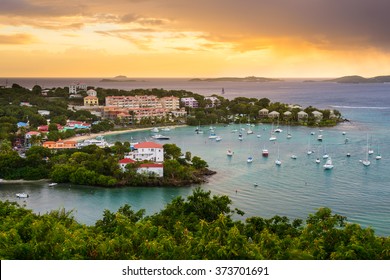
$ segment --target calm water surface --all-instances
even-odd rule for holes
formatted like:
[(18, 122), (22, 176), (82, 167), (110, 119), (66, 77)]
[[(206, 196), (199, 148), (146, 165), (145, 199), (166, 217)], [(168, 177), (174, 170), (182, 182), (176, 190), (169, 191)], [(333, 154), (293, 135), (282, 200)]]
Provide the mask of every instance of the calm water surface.
[[(337, 109), (351, 121), (332, 128), (324, 128), (322, 132), (324, 139), (322, 143), (317, 141), (318, 130), (304, 127), (282, 127), (283, 132), (277, 135), (278, 139), (275, 143), (268, 140), (271, 128), (269, 125), (258, 125), (252, 128), (254, 135), (244, 135), (244, 140), (239, 142), (237, 133), (231, 133), (232, 129), (249, 128), (245, 125), (217, 126), (215, 132), (223, 138), (220, 143), (208, 139), (208, 127), (204, 127), (205, 135), (195, 135), (193, 127), (178, 128), (166, 133), (172, 138), (168, 141), (176, 144), (184, 151), (191, 151), (192, 155), (198, 155), (209, 163), (210, 168), (218, 172), (202, 188), (216, 194), (226, 194), (232, 199), (233, 205), (246, 213), (244, 218), (252, 216), (272, 217), (274, 215), (285, 215), (291, 218), (305, 218), (320, 207), (329, 207), (335, 212), (347, 216), (349, 221), (359, 223), (365, 227), (371, 227), (380, 235), (390, 235), (390, 123), (390, 84), (347, 85), (330, 83), (303, 83), (292, 79), (286, 82), (261, 84), (235, 83), (190, 83), (185, 80), (164, 79), (156, 79), (142, 84), (127, 83), (119, 86), (128, 89), (140, 87), (190, 90), (202, 94), (218, 93), (224, 86), (227, 99), (242, 96), (261, 98), (267, 97), (274, 101)], [(101, 217), (104, 209), (115, 211), (126, 202), (136, 210), (145, 208), (148, 215), (160, 210), (176, 196), (186, 196), (191, 193), (194, 187), (174, 188), (134, 188), (106, 189), (87, 186), (59, 185), (50, 188), (46, 182), (32, 184), (0, 185), (1, 200), (18, 201), (37, 212), (45, 212), (63, 207), (74, 212), (76, 219), (83, 223), (92, 224)], [(108, 142), (150, 139), (151, 132), (145, 131), (105, 137)], [(358, 160), (364, 159), (367, 146), (367, 136), (374, 151), (369, 168), (363, 166)], [(326, 152), (331, 156), (335, 167), (329, 171), (324, 171), (322, 155)], [(31, 194), (28, 199), (19, 200), (15, 198), (15, 193), (23, 191)], [(271, 152), (268, 158), (261, 157), (261, 150), (264, 146)], [(274, 162), (279, 151), (282, 166), (277, 167)], [(226, 149), (232, 149), (235, 153), (231, 159), (226, 156)], [(255, 158), (251, 165), (245, 161), (250, 154)], [(374, 160), (378, 149), (382, 156), (382, 160)], [(100, 85), (97, 79), (91, 80), (90, 85)], [(290, 139), (286, 139), (287, 129), (294, 136)], [(306, 153), (308, 149), (315, 150), (309, 157)], [(321, 164), (314, 163), (317, 157), (321, 157)], [(18, 83), (26, 86), (26, 78)], [(289, 158), (293, 154), (298, 155), (296, 160)], [(66, 86), (58, 83), (65, 81), (61, 80), (54, 86)], [(52, 80), (44, 80), (48, 83), (56, 83)], [(346, 153), (351, 153), (351, 157), (346, 157)], [(350, 141), (345, 144), (345, 137)], [(107, 87), (120, 87), (114, 85)]]

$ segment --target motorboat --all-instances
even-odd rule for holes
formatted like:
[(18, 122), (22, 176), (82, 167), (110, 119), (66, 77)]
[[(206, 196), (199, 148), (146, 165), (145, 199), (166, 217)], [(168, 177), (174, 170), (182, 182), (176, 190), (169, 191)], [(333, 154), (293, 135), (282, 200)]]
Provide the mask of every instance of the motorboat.
[(247, 163), (252, 163), (253, 161), (253, 157), (251, 156), (250, 155), (247, 159)]
[(30, 196), (28, 194), (24, 193), (17, 193), (16, 196), (18, 198), (27, 198)]
[(52, 187), (58, 184), (54, 182), (48, 184), (50, 185), (48, 186)]
[(229, 149), (228, 151), (227, 149), (227, 156), (233, 156), (234, 152), (233, 151)]
[(264, 157), (268, 157), (269, 153), (268, 149), (263, 148), (262, 151), (262, 156)]
[(293, 154), (292, 156), (291, 154), (291, 159), (295, 159), (293, 160), (297, 159), (297, 156)]
[(222, 140), (222, 137), (220, 136), (218, 136), (214, 139), (218, 142)]
[(152, 138), (156, 140), (169, 140), (170, 138), (169, 136), (165, 136), (160, 134), (155, 134), (157, 135), (153, 135)]

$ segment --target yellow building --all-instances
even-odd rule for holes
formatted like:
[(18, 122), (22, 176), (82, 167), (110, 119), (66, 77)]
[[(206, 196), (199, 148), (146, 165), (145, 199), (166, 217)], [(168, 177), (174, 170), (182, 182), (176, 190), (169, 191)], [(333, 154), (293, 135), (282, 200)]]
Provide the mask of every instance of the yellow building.
[(84, 98), (84, 106), (99, 106), (98, 98), (95, 96), (88, 96)]

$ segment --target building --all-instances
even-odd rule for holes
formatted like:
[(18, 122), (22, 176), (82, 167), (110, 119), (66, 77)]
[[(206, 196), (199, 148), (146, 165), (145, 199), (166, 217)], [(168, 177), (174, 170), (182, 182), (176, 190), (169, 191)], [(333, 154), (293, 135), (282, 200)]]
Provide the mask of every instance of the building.
[[(137, 173), (147, 175), (153, 175), (159, 177), (163, 177), (163, 164), (161, 163), (145, 163), (140, 165), (137, 169)], [(135, 163), (137, 162), (133, 160), (128, 158), (125, 158), (118, 161), (119, 165), (123, 173), (124, 172), (126, 171), (126, 165)]]
[(69, 94), (76, 94), (81, 91), (85, 91), (87, 89), (87, 85), (79, 82), (75, 83), (74, 83), (69, 86)]
[(273, 111), (269, 113), (268, 116), (270, 118), (279, 118), (280, 114), (280, 113), (276, 111)]
[(92, 95), (90, 96), (86, 96), (84, 99), (84, 106), (88, 107), (91, 106), (99, 106), (99, 101), (97, 97)]
[(163, 164), (159, 163), (144, 163), (146, 164), (141, 164), (137, 170), (137, 174), (138, 173), (146, 175), (154, 175), (158, 177), (163, 177)]
[(297, 117), (298, 115), (298, 120), (304, 120), (308, 118), (308, 114), (306, 112), (302, 111), (300, 111), (299, 113), (298, 111)]
[(136, 161), (151, 161), (156, 163), (160, 163), (164, 161), (164, 150), (162, 145), (154, 142), (142, 142), (134, 145), (134, 150), (128, 154), (129, 155), (124, 158), (129, 158)]
[(120, 160), (119, 159), (119, 163), (118, 161), (120, 167), (123, 173), (124, 172), (126, 171), (126, 167), (129, 163), (130, 164), (136, 163), (136, 161), (129, 158), (125, 158)]
[(42, 116), (49, 116), (50, 115), (50, 111), (46, 110), (38, 110), (38, 113)]
[(90, 90), (87, 90), (87, 94), (88, 96), (92, 96), (97, 97), (97, 93), (96, 90), (92, 89), (88, 89)]
[(91, 124), (89, 123), (78, 121), (67, 121), (67, 123), (64, 127), (63, 129), (65, 130), (72, 129), (89, 129), (91, 128)]
[(318, 121), (319, 121), (323, 118), (323, 114), (321, 112), (317, 111), (313, 111), (312, 114), (314, 118)]
[(162, 104), (159, 99), (156, 96), (152, 95), (145, 95), (141, 96), (107, 96), (105, 99), (106, 106), (112, 107), (133, 108), (141, 108), (146, 107), (159, 108), (163, 108)]
[(199, 105), (197, 100), (196, 99), (192, 97), (187, 97), (189, 98), (181, 98), (181, 101), (182, 103), (185, 107), (198, 108)]
[(60, 138), (60, 140), (56, 142), (54, 141), (47, 141), (42, 144), (43, 147), (51, 149), (76, 149), (77, 147), (77, 143), (76, 141), (68, 140), (61, 140)]
[(262, 118), (266, 117), (264, 118), (268, 117), (269, 111), (268, 109), (264, 108), (260, 110), (259, 111), (259, 117), (264, 117)]
[(212, 96), (211, 97), (207, 97), (203, 98), (206, 100), (210, 100), (210, 104), (209, 102), (206, 106), (206, 108), (218, 107), (216, 106), (220, 105), (220, 100), (216, 97)]
[(166, 97), (160, 98), (160, 101), (162, 105), (162, 107), (168, 110), (172, 111), (179, 110), (180, 108), (180, 100), (178, 97), (170, 96), (171, 97)]
[[(43, 126), (38, 126), (38, 128), (37, 128), (39, 132), (45, 133), (49, 132), (49, 125), (41, 125)], [(63, 126), (59, 125), (61, 124), (56, 124), (57, 128), (59, 131), (63, 130)]]

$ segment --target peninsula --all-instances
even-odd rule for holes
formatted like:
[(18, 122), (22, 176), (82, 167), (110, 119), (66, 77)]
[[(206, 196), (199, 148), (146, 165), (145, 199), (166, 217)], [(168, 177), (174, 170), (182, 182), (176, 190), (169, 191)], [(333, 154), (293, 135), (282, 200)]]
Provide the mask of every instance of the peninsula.
[(236, 77), (227, 77), (211, 78), (207, 78), (203, 79), (197, 78), (189, 80), (189, 81), (194, 82), (265, 82), (282, 81), (284, 81), (280, 79), (270, 78), (261, 77), (250, 76), (242, 78)]

